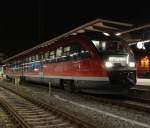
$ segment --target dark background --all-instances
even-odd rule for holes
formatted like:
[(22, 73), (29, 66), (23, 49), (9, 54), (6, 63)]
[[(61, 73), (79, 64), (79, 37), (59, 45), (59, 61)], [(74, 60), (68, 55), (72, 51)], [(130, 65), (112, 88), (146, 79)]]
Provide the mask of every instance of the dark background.
[(36, 1), (28, 0), (2, 0), (0, 3), (0, 52), (5, 53), (5, 57), (11, 56), (19, 52), (34, 46), (61, 34), (81, 25), (92, 20), (99, 18), (118, 21), (123, 22), (131, 23), (137, 25), (141, 25), (145, 24), (150, 23), (150, 7), (148, 3), (135, 1), (135, 2), (120, 0), (118, 3), (117, 0), (114, 4), (114, 1), (110, 2), (111, 0), (105, 2), (100, 0), (94, 1), (95, 0), (87, 1), (89, 0), (83, 1), (85, 0), (75, 1), (71, 0), (69, 1), (61, 0), (57, 1), (47, 0), (34, 0)]

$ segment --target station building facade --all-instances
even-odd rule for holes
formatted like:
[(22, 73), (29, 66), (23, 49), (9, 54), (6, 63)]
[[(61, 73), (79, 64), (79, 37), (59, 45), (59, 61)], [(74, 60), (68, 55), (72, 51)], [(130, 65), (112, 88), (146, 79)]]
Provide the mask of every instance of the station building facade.
[(143, 78), (150, 78), (150, 24), (142, 26), (138, 27), (140, 28), (131, 29), (130, 31), (126, 31), (128, 32), (126, 33), (130, 35), (129, 44), (133, 51), (135, 56), (136, 65), (137, 69), (137, 76)]

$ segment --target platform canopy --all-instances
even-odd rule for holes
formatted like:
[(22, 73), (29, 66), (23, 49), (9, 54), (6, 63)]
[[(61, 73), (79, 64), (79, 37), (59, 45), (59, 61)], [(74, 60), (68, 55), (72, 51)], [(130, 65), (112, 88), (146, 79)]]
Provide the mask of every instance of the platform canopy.
[[(125, 41), (132, 42), (136, 42), (144, 40), (149, 40), (150, 38), (149, 34), (150, 35), (149, 33), (150, 31), (150, 23), (142, 26), (137, 26), (133, 28), (130, 28), (121, 32), (116, 33), (123, 37), (124, 36), (125, 37), (127, 35), (130, 35), (130, 37), (128, 36), (127, 40)], [(148, 38), (144, 39), (144, 35), (146, 35), (147, 34), (146, 38), (147, 37)]]
[(133, 26), (132, 24), (123, 23), (114, 21), (99, 19), (97, 19), (95, 20), (85, 24), (70, 31), (59, 36), (45, 42), (34, 47), (24, 51), (3, 61), (3, 63), (5, 63), (13, 59), (15, 59), (15, 58), (28, 53), (31, 52), (36, 49), (40, 49), (39, 48), (47, 46), (59, 40), (67, 37), (71, 35), (76, 35), (90, 31), (102, 32), (111, 33), (115, 34), (124, 31), (122, 30), (126, 30)]

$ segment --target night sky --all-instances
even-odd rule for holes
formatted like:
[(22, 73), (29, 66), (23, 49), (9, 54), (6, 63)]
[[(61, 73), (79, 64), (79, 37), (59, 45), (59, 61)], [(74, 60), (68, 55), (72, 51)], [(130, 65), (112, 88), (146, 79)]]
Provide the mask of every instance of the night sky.
[(52, 0), (34, 0), (36, 1), (28, 0), (4, 0), (0, 2), (0, 52), (4, 52), (6, 57), (11, 56), (21, 51), (25, 50), (54, 37), (64, 33), (72, 29), (92, 20), (99, 18), (124, 22), (140, 25), (150, 23), (150, 7), (148, 3), (143, 3), (136, 1), (132, 3), (126, 1), (120, 0), (120, 2), (113, 3), (113, 1), (110, 3), (111, 0), (107, 1), (97, 0), (98, 1), (91, 0), (91, 3), (87, 0), (81, 0), (84, 2), (78, 1), (75, 2), (72, 0), (69, 1), (61, 0), (53, 2)]

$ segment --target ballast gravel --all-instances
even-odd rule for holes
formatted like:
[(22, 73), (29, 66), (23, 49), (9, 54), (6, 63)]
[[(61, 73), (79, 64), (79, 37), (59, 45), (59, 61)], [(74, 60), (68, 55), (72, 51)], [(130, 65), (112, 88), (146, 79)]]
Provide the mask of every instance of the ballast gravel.
[[(33, 96), (37, 99), (41, 99), (45, 102), (46, 102), (63, 111), (70, 114), (70, 113), (75, 116), (81, 119), (94, 125), (98, 128), (150, 128), (150, 113), (142, 112), (131, 109), (125, 108), (126, 107), (121, 107), (107, 103), (103, 103), (99, 101), (95, 100), (89, 95), (80, 95), (79, 93), (75, 94), (66, 93), (64, 90), (58, 89), (52, 89), (52, 95), (49, 95), (48, 88), (43, 88), (37, 85), (37, 88), (35, 85), (29, 84), (30, 85), (25, 84), (20, 86), (18, 90), (27, 92), (28, 94)], [(9, 87), (13, 89), (17, 89), (13, 84), (4, 82), (0, 82), (0, 84), (4, 84)]]

